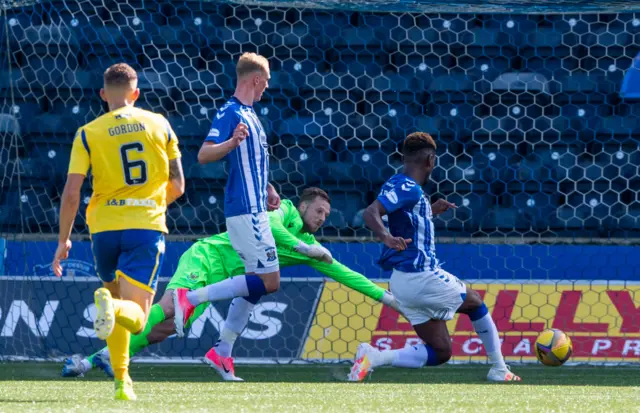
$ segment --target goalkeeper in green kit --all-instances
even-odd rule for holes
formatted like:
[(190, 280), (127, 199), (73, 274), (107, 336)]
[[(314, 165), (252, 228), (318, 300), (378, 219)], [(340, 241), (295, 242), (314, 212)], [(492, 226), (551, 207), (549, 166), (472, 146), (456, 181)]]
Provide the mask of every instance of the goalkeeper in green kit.
[[(330, 278), (375, 300), (397, 309), (397, 305), (392, 295), (369, 280), (363, 275), (353, 271), (332, 258), (330, 252), (320, 245), (313, 235), (324, 223), (330, 212), (330, 199), (326, 192), (318, 188), (306, 188), (302, 194), (297, 209), (289, 199), (282, 201), (280, 208), (269, 213), (270, 225), (276, 243), (280, 266), (308, 265)], [(145, 329), (141, 334), (131, 336), (130, 351), (132, 357), (147, 346), (164, 340), (175, 333), (173, 291), (180, 288), (195, 290), (246, 272), (242, 261), (232, 246), (226, 232), (196, 242), (181, 257), (175, 273), (166, 288), (164, 295), (151, 309)], [(204, 361), (218, 372), (225, 381), (241, 381), (234, 373), (234, 363), (231, 354), (234, 342), (248, 323), (251, 312), (257, 301), (246, 296), (233, 299), (218, 341), (205, 355)], [(66, 377), (78, 377), (94, 367), (102, 368), (107, 375), (112, 375), (107, 349), (105, 348), (84, 359), (77, 355), (65, 360), (62, 375)], [(210, 302), (206, 302), (194, 308), (185, 325), (187, 329), (204, 311)]]

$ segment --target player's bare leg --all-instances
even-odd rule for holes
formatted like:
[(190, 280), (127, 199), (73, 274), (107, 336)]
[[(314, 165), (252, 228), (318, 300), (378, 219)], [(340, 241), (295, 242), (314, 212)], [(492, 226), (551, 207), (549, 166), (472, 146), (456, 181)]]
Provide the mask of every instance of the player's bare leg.
[(487, 377), (489, 381), (521, 381), (520, 377), (512, 373), (504, 360), (501, 350), (501, 344), (499, 334), (496, 326), (487, 308), (479, 294), (468, 286), (465, 300), (457, 312), (468, 315), (476, 332), (484, 345), (489, 361), (492, 365)]

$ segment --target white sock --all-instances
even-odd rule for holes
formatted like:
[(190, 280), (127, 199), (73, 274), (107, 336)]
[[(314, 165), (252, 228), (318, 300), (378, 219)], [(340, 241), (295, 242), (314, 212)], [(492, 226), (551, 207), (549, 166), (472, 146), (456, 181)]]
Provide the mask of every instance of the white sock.
[(255, 306), (256, 305), (243, 298), (237, 297), (231, 303), (229, 309), (218, 343), (216, 343), (216, 349), (219, 354), (224, 357), (228, 357), (231, 355), (234, 343), (239, 335), (244, 329), (248, 323), (252, 311)]
[(387, 365), (391, 365), (396, 355), (400, 350), (382, 350), (370, 355), (369, 359), (373, 368), (380, 366)]
[(405, 347), (395, 351), (392, 366), (396, 367), (413, 368), (420, 368), (427, 364), (429, 357), (429, 353), (426, 346), (422, 344), (417, 344), (419, 345)]
[(392, 365), (393, 367), (416, 368), (422, 367), (428, 362), (429, 356), (429, 352), (425, 345), (418, 345), (405, 347), (401, 349), (391, 350), (384, 350), (371, 354), (370, 361), (373, 368), (385, 365)]
[(85, 373), (89, 371), (93, 368), (93, 366), (89, 360), (85, 358), (86, 359), (82, 359), (81, 362), (82, 372)]
[(475, 331), (483, 343), (490, 362), (496, 366), (501, 367), (505, 365), (501, 350), (501, 344), (498, 331), (493, 320), (488, 313), (484, 317), (472, 322)]
[(207, 302), (211, 302), (247, 296), (249, 295), (249, 290), (247, 285), (246, 276), (242, 275), (226, 279), (220, 282), (192, 291), (187, 292), (187, 298), (191, 304), (195, 306)]
[(224, 326), (221, 331), (218, 342), (215, 345), (216, 351), (220, 356), (225, 357), (230, 357), (232, 353), (234, 343), (239, 335), (231, 330)]

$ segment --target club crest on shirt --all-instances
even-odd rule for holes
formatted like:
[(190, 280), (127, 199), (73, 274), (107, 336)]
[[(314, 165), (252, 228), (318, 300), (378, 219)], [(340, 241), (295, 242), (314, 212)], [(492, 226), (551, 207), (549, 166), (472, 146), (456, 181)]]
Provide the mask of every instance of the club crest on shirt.
[(265, 249), (265, 251), (267, 259), (268, 262), (272, 262), (276, 260), (277, 257), (275, 248), (273, 247), (269, 247)]
[(394, 204), (397, 204), (398, 200), (398, 197), (395, 191), (396, 190), (391, 190), (387, 192), (386, 192), (385, 196), (386, 196), (388, 200)]

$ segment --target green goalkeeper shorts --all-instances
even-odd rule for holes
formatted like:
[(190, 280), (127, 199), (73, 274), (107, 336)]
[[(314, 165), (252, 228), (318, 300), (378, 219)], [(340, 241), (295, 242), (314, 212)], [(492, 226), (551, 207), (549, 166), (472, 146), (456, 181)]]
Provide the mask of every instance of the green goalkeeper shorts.
[[(215, 246), (209, 243), (198, 242), (193, 245), (181, 256), (175, 273), (166, 287), (166, 290), (181, 288), (185, 288), (192, 290), (200, 288), (217, 283), (227, 278), (226, 272), (222, 264), (222, 260), (220, 254)], [(188, 321), (185, 327), (189, 327), (198, 317), (200, 317), (210, 303), (206, 302), (197, 306), (193, 314)]]

